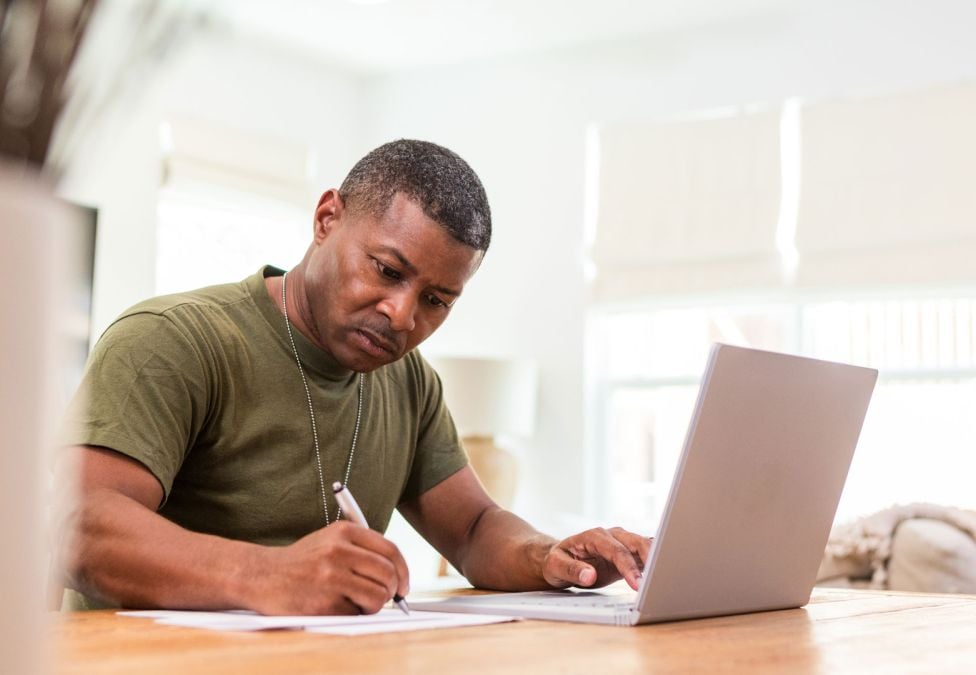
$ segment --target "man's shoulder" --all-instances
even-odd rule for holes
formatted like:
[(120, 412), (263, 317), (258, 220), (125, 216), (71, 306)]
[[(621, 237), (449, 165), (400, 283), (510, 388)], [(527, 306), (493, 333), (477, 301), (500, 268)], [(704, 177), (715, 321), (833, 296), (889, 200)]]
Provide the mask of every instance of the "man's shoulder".
[(152, 343), (174, 342), (181, 345), (202, 340), (213, 343), (222, 343), (244, 333), (253, 334), (256, 323), (262, 321), (259, 309), (255, 307), (251, 293), (252, 277), (239, 282), (216, 285), (188, 291), (153, 297), (133, 305), (117, 317), (107, 328), (100, 341), (116, 344), (134, 340), (147, 340)]
[(236, 282), (205, 287), (188, 291), (156, 296), (140, 302), (126, 310), (120, 315), (120, 319), (139, 314), (146, 314), (162, 316), (171, 315), (187, 309), (208, 310), (219, 310), (228, 306), (239, 303), (248, 299), (249, 294), (244, 282)]

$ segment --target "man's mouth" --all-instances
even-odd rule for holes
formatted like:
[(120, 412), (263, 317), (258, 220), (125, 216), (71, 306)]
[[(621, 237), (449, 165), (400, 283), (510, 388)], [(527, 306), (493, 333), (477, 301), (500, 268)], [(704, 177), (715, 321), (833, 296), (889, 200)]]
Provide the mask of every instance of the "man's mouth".
[(392, 356), (396, 356), (398, 352), (396, 345), (391, 341), (370, 331), (360, 329), (356, 329), (353, 334), (355, 340), (361, 349), (373, 356), (380, 358)]

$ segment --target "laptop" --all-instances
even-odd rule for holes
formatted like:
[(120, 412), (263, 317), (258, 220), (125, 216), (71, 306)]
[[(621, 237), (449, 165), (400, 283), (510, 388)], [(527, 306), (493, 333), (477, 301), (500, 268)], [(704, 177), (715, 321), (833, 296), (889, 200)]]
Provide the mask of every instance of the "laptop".
[(712, 348), (663, 515), (638, 591), (622, 594), (603, 591), (572, 590), (478, 595), (410, 602), (413, 609), (489, 614), (617, 625), (632, 625), (800, 607), (808, 602), (878, 373), (873, 369), (716, 343)]

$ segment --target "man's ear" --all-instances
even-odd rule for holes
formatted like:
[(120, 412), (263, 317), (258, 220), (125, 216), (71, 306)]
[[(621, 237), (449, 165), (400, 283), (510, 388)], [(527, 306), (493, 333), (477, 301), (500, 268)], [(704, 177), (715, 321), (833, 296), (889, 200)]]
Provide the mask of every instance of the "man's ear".
[(341, 218), (344, 208), (342, 199), (337, 189), (330, 189), (323, 193), (316, 208), (313, 226), (313, 236), (316, 243), (325, 239)]

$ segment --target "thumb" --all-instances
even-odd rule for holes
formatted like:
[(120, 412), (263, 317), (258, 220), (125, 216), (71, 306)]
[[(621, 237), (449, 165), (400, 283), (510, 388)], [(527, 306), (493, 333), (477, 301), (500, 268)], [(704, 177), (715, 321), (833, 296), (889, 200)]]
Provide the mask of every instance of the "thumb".
[(597, 572), (591, 565), (584, 563), (578, 563), (577, 578), (576, 583), (580, 586), (588, 587), (597, 581)]
[(592, 565), (576, 559), (560, 548), (556, 547), (552, 549), (548, 558), (546, 567), (548, 568), (547, 580), (552, 586), (562, 587), (566, 585), (575, 585), (587, 587), (595, 583), (597, 579), (597, 572)]

